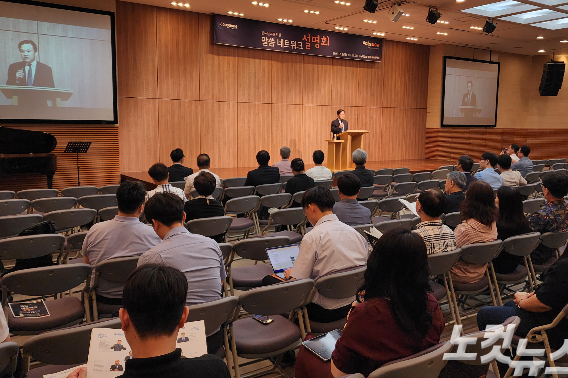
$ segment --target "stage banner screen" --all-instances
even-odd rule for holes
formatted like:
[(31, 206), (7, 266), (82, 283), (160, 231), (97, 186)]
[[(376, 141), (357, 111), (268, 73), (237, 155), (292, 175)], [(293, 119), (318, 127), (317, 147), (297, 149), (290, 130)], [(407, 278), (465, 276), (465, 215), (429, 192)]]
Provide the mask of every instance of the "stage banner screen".
[(383, 39), (357, 35), (320, 30), (266, 22), (220, 15), (214, 15), (214, 43), (218, 44), (259, 49), (269, 50), (346, 59), (378, 62), (382, 62), (382, 53)]

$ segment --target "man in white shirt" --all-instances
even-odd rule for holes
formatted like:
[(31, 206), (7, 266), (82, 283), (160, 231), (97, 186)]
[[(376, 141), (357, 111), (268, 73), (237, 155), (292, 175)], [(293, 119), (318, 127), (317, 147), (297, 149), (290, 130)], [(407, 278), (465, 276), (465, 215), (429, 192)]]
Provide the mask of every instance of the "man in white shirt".
[(191, 175), (185, 178), (186, 183), (185, 185), (184, 192), (187, 199), (191, 199), (191, 192), (194, 188), (193, 182), (195, 178), (201, 171), (205, 171), (211, 173), (215, 177), (216, 181), (216, 187), (222, 187), (222, 182), (220, 177), (209, 170), (210, 166), (210, 157), (206, 154), (200, 154), (197, 158), (197, 165), (199, 170)]
[[(302, 206), (307, 218), (314, 227), (309, 233), (305, 235), (300, 246), (300, 251), (292, 268), (285, 271), (286, 279), (294, 278), (299, 279), (310, 278), (316, 280), (325, 275), (338, 271), (365, 265), (368, 257), (367, 243), (362, 235), (351, 227), (339, 221), (332, 211), (335, 201), (330, 190), (322, 187), (314, 187), (305, 192), (302, 199)], [(316, 293), (312, 302), (307, 307), (310, 320), (324, 323), (333, 322), (345, 318), (350, 309), (353, 298), (341, 299), (333, 299), (324, 297)]]
[(505, 154), (498, 157), (497, 166), (500, 172), (500, 175), (503, 181), (503, 186), (523, 186), (527, 184), (527, 181), (522, 177), (521, 173), (517, 171), (513, 171), (511, 168), (512, 160), (510, 156)]
[(156, 188), (148, 192), (146, 196), (146, 201), (151, 198), (154, 194), (167, 192), (177, 194), (185, 203), (186, 199), (183, 190), (179, 188), (172, 186), (169, 182), (169, 174), (168, 167), (161, 163), (157, 163), (152, 165), (148, 171), (149, 176), (152, 178), (153, 182), (156, 186)]
[(322, 150), (317, 150), (313, 152), (313, 160), (315, 164), (315, 167), (310, 169), (305, 172), (307, 176), (311, 177), (315, 181), (332, 180), (332, 172), (326, 167), (322, 165), (324, 158), (324, 154)]
[(520, 149), (518, 145), (514, 144), (512, 144), (502, 151), (501, 155), (506, 154), (510, 156), (513, 164), (518, 162), (520, 159), (516, 154), (518, 153), (519, 149)]

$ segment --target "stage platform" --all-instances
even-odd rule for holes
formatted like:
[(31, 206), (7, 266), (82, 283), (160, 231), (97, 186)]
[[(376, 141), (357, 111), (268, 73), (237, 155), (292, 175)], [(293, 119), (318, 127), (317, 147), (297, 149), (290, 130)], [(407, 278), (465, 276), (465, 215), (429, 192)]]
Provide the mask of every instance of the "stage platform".
[[(378, 161), (373, 161), (367, 162), (366, 166), (368, 169), (377, 170), (383, 168), (394, 168), (405, 167), (409, 168), (411, 173), (426, 171), (433, 171), (444, 165), (455, 165), (458, 161), (448, 160), (422, 159), (418, 159), (414, 160), (400, 160)], [(250, 170), (258, 168), (256, 167), (219, 168), (212, 167), (210, 170), (222, 178), (241, 177), (245, 177)], [(148, 190), (154, 189), (155, 186), (147, 172), (126, 172), (121, 174), (121, 181), (129, 180), (134, 181), (139, 181), (143, 182)], [(306, 166), (306, 169), (312, 168), (315, 165), (311, 164)]]

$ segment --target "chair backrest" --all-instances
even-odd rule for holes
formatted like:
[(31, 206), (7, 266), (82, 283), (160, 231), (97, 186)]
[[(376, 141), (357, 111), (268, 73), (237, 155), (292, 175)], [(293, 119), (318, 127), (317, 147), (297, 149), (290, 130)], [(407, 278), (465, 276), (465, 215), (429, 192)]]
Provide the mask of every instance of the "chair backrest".
[(472, 172), (476, 172), (478, 169), (479, 171), (480, 165), (479, 163), (474, 163), (472, 167), (471, 173)]
[(361, 187), (359, 193), (357, 197), (359, 199), (366, 199), (372, 196), (373, 193), (375, 189), (374, 186), (369, 186), (371, 187)]
[(413, 219), (401, 219), (399, 220), (393, 220), (385, 221), (375, 224), (375, 228), (383, 234), (388, 231), (395, 228), (403, 228), (407, 230), (410, 230), (413, 225)]
[(375, 176), (386, 175), (392, 176), (393, 172), (393, 169), (389, 168), (382, 168), (384, 169), (380, 169), (376, 171), (375, 172)]
[(387, 199), (380, 200), (379, 203), (379, 209), (382, 211), (395, 213), (403, 209), (404, 205), (397, 199), (399, 198), (385, 198)]
[(88, 359), (92, 328), (102, 328), (121, 329), (121, 322), (119, 318), (114, 319), (84, 324), (68, 328), (60, 329), (39, 334), (28, 339), (24, 342), (23, 349), (23, 354), (45, 364), (60, 365), (70, 365), (86, 363)]
[(96, 195), (90, 195), (78, 198), (78, 202), (83, 208), (87, 208), (97, 210), (97, 211), (104, 208), (115, 206), (117, 206), (117, 199), (115, 194), (98, 194)]
[(522, 186), (516, 187), (514, 188), (520, 193), (526, 197), (530, 196), (536, 189), (538, 183), (533, 183)]
[(90, 223), (94, 219), (97, 214), (97, 211), (93, 209), (71, 209), (67, 210), (60, 210), (51, 212), (44, 215), (44, 221), (54, 221), (56, 230), (62, 230), (80, 226)]
[(69, 209), (73, 208), (77, 203), (77, 199), (74, 197), (56, 197), (52, 198), (44, 198), (31, 201), (31, 207), (40, 212), (47, 213), (53, 211)]
[(529, 233), (510, 237), (504, 240), (502, 248), (507, 253), (518, 256), (527, 256), (537, 247), (540, 242), (541, 234), (536, 232)]
[(352, 226), (355, 230), (359, 232), (367, 241), (368, 239), (367, 234), (364, 232), (367, 231), (369, 232), (371, 227), (373, 227), (373, 224), (363, 224), (365, 225), (360, 225)]
[[(219, 200), (219, 199), (222, 195), (224, 190), (222, 187), (215, 187), (215, 188), (212, 194), (211, 195), (214, 199)], [(200, 195), (197, 191), (197, 190), (194, 189), (190, 191), (190, 196), (194, 198), (199, 196)]]
[(86, 278), (91, 274), (92, 268), (89, 264), (78, 263), (35, 268), (16, 271), (8, 274), (2, 277), (2, 284), (9, 290), (19, 294), (35, 296), (51, 295), (64, 292), (75, 288), (85, 282)]
[(107, 185), (99, 188), (100, 194), (116, 194), (117, 191), (120, 185)]
[(378, 208), (378, 201), (372, 200), (368, 200), (364, 201), (359, 201), (358, 203), (363, 206), (367, 208), (371, 211), (371, 215), (373, 215), (376, 211)]
[(278, 236), (276, 237), (254, 238), (241, 240), (234, 243), (233, 248), (236, 255), (250, 260), (263, 261), (268, 259), (266, 252), (266, 248), (272, 248), (291, 244), (290, 238), (285, 236)]
[(540, 176), (541, 180), (550, 175), (556, 174), (557, 172), (558, 171), (549, 170), (541, 172)]
[(557, 249), (565, 245), (568, 239), (568, 231), (564, 232), (549, 232), (542, 234), (540, 238), (540, 242), (545, 246), (551, 248)]
[(27, 190), (23, 190), (16, 193), (18, 198), (22, 199), (26, 199), (32, 201), (36, 199), (57, 197), (59, 195), (59, 191), (56, 189), (31, 189)]
[(70, 197), (79, 198), (85, 196), (91, 195), (95, 195), (99, 193), (99, 188), (95, 186), (77, 186), (75, 187), (69, 187), (61, 190), (61, 193), (63, 197)]
[(169, 182), (170, 185), (177, 188), (184, 190), (186, 182), (182, 180), (183, 181), (179, 181)]
[(395, 174), (393, 177), (393, 181), (396, 183), (412, 182), (412, 174), (408, 173), (403, 173), (399, 174)]
[(537, 212), (541, 209), (542, 205), (547, 201), (543, 198), (536, 198), (534, 199), (530, 199), (523, 201), (523, 212), (529, 214), (531, 214)]
[(39, 234), (41, 235), (19, 236), (13, 237), (0, 240), (0, 259), (4, 260), (15, 259), (25, 259), (34, 258), (60, 252), (65, 242), (65, 236), (58, 234)]
[(301, 204), (302, 197), (305, 192), (306, 191), (300, 191), (298, 192), (294, 193), (292, 197), (294, 202)]
[(396, 175), (409, 173), (410, 169), (405, 167), (399, 167), (401, 168), (397, 168), (393, 169), (392, 174), (393, 176)]
[(242, 308), (250, 314), (271, 315), (275, 315), (285, 313), (293, 310), (299, 307), (305, 303), (315, 285), (314, 281), (310, 279), (302, 279), (298, 280), (293, 280), (282, 283), (252, 289), (240, 295), (239, 299), (239, 303)]
[(440, 169), (433, 171), (431, 174), (431, 179), (438, 180), (440, 180), (445, 179), (450, 171), (447, 169)]
[(533, 168), (533, 172), (528, 173), (525, 177), (526, 181), (529, 183), (534, 183), (539, 181), (540, 177), (540, 172), (534, 171), (534, 169)]
[(315, 186), (321, 186), (328, 189), (331, 189), (333, 184), (333, 180), (322, 180), (318, 181), (315, 181)]
[(83, 232), (78, 232), (70, 235), (66, 237), (67, 246), (70, 251), (77, 250), (81, 250), (85, 238), (88, 232), (89, 231), (81, 231)]
[(461, 222), (461, 215), (459, 211), (457, 211), (453, 213), (444, 214), (444, 224), (452, 228), (456, 228)]
[(418, 190), (423, 191), (430, 189), (438, 189), (439, 187), (440, 181), (436, 180), (428, 180), (418, 183), (417, 188)]
[(235, 312), (238, 308), (238, 297), (230, 296), (215, 301), (189, 306), (189, 314), (186, 322), (203, 320), (205, 324), (205, 334), (211, 334), (220, 327), (230, 322), (233, 317), (234, 319)]
[(295, 176), (291, 175), (281, 175), (280, 178), (280, 183), (285, 183), (290, 179)]
[(255, 189), (257, 194), (264, 195), (262, 196), (267, 195), (276, 194), (280, 192), (282, 188), (282, 184), (280, 183), (277, 183), (273, 184), (269, 184), (257, 185)]
[(0, 343), (0, 371), (4, 371), (9, 366), (11, 366), (10, 372), (7, 376), (12, 377), (12, 375), (15, 371), (17, 367), (17, 358), (19, 351), (19, 344), (12, 341)]
[(417, 183), (419, 183), (423, 181), (430, 180), (431, 172), (418, 172), (420, 173), (416, 173), (412, 176), (412, 180)]
[(421, 352), (399, 360), (393, 361), (382, 366), (370, 374), (367, 378), (404, 378), (409, 377), (432, 378), (437, 378), (447, 362), (443, 358), (444, 354), (448, 353), (452, 350), (453, 346), (450, 342), (445, 342)]
[(554, 172), (558, 174), (566, 176), (568, 173), (568, 171), (566, 169), (562, 168), (563, 169), (558, 169), (555, 171)]
[(17, 215), (23, 212), (27, 209), (30, 204), (30, 201), (26, 199), (9, 199), (7, 200), (0, 200), (0, 216)]
[(27, 228), (33, 225), (41, 222), (43, 217), (39, 214), (25, 214), (23, 215), (0, 216), (0, 238), (15, 236)]
[(243, 187), (246, 181), (246, 177), (235, 177), (233, 178), (228, 178), (223, 180), (223, 185), (227, 188), (238, 187)]
[(428, 255), (428, 259), (429, 275), (435, 276), (447, 273), (458, 260), (460, 257), (462, 252), (460, 248), (458, 248), (451, 251), (441, 253), (437, 253)]
[(15, 197), (15, 192), (11, 191), (7, 191), (4, 190), (0, 191), (0, 200), (14, 199)]
[(252, 195), (256, 187), (252, 186), (241, 186), (239, 187), (227, 187), (224, 191), (224, 197), (233, 198), (238, 198)]
[(305, 220), (305, 216), (302, 208), (287, 208), (285, 209), (281, 209), (273, 212), (270, 216), (274, 223), (284, 225), (296, 225), (301, 223)]
[(102, 278), (107, 281), (124, 284), (132, 272), (136, 269), (139, 258), (138, 256), (115, 258), (103, 261), (95, 265), (93, 269), (96, 273), (95, 280), (95, 287), (97, 284), (99, 279)]
[(552, 168), (553, 170), (564, 169), (565, 163), (556, 163), (552, 165)]
[(486, 264), (492, 261), (499, 253), (501, 249), (502, 244), (502, 240), (498, 239), (490, 242), (480, 243), (476, 243), (467, 245), (462, 247), (462, 253), (461, 258), (468, 263), (481, 265)]
[(288, 193), (280, 193), (278, 194), (267, 195), (260, 198), (260, 202), (262, 206), (269, 208), (280, 208), (289, 204), (292, 197), (292, 195)]
[(395, 184), (393, 188), (397, 195), (405, 195), (413, 193), (416, 189), (417, 187), (417, 183), (415, 182), (405, 182), (403, 183), (399, 183)]
[(456, 170), (456, 166), (452, 165), (444, 165), (446, 166), (441, 166), (437, 169), (440, 170), (447, 169), (447, 170), (451, 172), (451, 171), (455, 171)]
[[(246, 196), (237, 198), (233, 198), (226, 202), (225, 206), (225, 210), (226, 214), (240, 214), (248, 212), (252, 210), (259, 204), (260, 198), (255, 195)], [(254, 188), (253, 186), (249, 188)]]
[(352, 172), (349, 170), (340, 170), (342, 171), (338, 171), (334, 173), (333, 172), (333, 176), (336, 178), (338, 178), (346, 173)]
[(373, 181), (374, 185), (384, 186), (385, 185), (391, 184), (393, 180), (393, 177), (390, 175), (376, 175), (375, 177), (374, 175)]
[(337, 188), (333, 188), (330, 190), (336, 202), (339, 202), (341, 200), (339, 196), (339, 190)]
[(344, 299), (354, 297), (357, 293), (357, 291), (362, 281), (366, 270), (366, 266), (362, 266), (345, 270), (344, 271), (332, 273), (322, 277), (315, 282), (315, 288), (319, 294), (325, 297), (333, 299)]
[(229, 216), (218, 216), (208, 218), (196, 219), (186, 222), (184, 226), (192, 233), (210, 237), (226, 233), (231, 225), (233, 220), (233, 218)]
[(222, 253), (223, 259), (226, 263), (227, 262), (229, 258), (233, 248), (233, 245), (229, 243), (218, 243), (220, 249)]
[(99, 214), (101, 221), (107, 221), (112, 219), (116, 216), (118, 215), (118, 206), (110, 206), (112, 207), (107, 207), (99, 210), (98, 214)]
[(538, 173), (542, 172), (545, 166), (545, 164), (534, 164), (533, 167), (533, 171), (534, 173)]

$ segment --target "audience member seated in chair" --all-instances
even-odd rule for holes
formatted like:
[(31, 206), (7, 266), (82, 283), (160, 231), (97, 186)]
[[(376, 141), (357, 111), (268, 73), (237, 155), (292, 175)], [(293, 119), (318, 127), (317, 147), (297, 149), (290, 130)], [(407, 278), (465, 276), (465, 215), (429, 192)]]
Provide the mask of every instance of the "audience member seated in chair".
[(248, 172), (246, 180), (244, 186), (255, 186), (267, 184), (272, 184), (279, 183), (280, 178), (280, 174), (278, 168), (269, 166), (270, 156), (268, 152), (264, 150), (262, 150), (257, 153), (256, 157), (259, 167), (256, 169)]
[(282, 175), (291, 175), (292, 173), (291, 163), (289, 159), (291, 152), (290, 148), (286, 146), (283, 146), (280, 150), (280, 154), (282, 158), (282, 160), (278, 162), (277, 162), (272, 166), (279, 169), (279, 174)]
[[(316, 281), (324, 275), (341, 270), (365, 265), (368, 253), (367, 248), (367, 243), (362, 235), (351, 227), (339, 221), (332, 211), (335, 201), (330, 190), (322, 187), (315, 187), (305, 192), (302, 199), (302, 206), (307, 218), (315, 227), (305, 235), (300, 246), (300, 250), (293, 267), (285, 271), (286, 279), (297, 279), (310, 278)], [(324, 323), (333, 322), (345, 318), (350, 308), (350, 300), (337, 300), (323, 297), (316, 293), (312, 302), (307, 307), (309, 318), (317, 322)], [(268, 275), (263, 281), (264, 285), (280, 282), (281, 279)]]
[(502, 151), (500, 155), (508, 154), (507, 155), (511, 157), (512, 163), (516, 163), (520, 160), (518, 156), (516, 155), (520, 148), (519, 147), (517, 144), (512, 144)]
[[(563, 199), (568, 193), (568, 177), (563, 175), (554, 173), (549, 175), (542, 179), (542, 192), (546, 201), (540, 210), (532, 215), (529, 219), (530, 226), (532, 230), (540, 233), (568, 231), (568, 205)], [(542, 265), (555, 255), (555, 250), (547, 247), (543, 245), (539, 245), (531, 254), (531, 259), (534, 265)]]
[(445, 226), (440, 218), (446, 206), (446, 199), (444, 195), (440, 190), (434, 189), (431, 189), (421, 192), (416, 202), (416, 208), (421, 220), (416, 226), (415, 232), (421, 236), (426, 245), (428, 255), (438, 253), (453, 251), (456, 247), (456, 239), (452, 230), (446, 224)]
[(446, 203), (446, 207), (443, 212), (446, 214), (454, 212), (459, 212), (461, 204), (465, 198), (464, 188), (466, 187), (467, 183), (467, 179), (465, 174), (461, 172), (457, 171), (453, 171), (448, 173), (446, 180), (444, 191), (445, 191)]
[(523, 177), (519, 171), (513, 171), (511, 168), (512, 160), (509, 155), (504, 154), (498, 156), (497, 163), (497, 167), (501, 173), (500, 175), (503, 181), (503, 186), (522, 186), (527, 184), (527, 181)]
[(359, 193), (361, 186), (359, 178), (352, 173), (348, 172), (339, 177), (337, 180), (337, 184), (341, 201), (335, 203), (333, 207), (333, 212), (340, 221), (350, 226), (362, 225), (371, 223), (371, 211), (357, 202), (357, 196)]
[[(498, 233), (497, 238), (503, 241), (510, 237), (532, 232), (528, 221), (523, 212), (523, 196), (518, 191), (507, 186), (502, 186), (497, 193), (496, 204), (499, 210), (499, 218), (496, 224)], [(523, 256), (517, 256), (510, 254), (503, 250), (493, 261), (493, 266), (496, 273), (507, 274), (514, 272), (517, 267), (523, 260)], [(500, 155), (504, 157), (509, 155)]]
[[(184, 207), (185, 217), (186, 215), (185, 221), (188, 221), (196, 219), (224, 216), (225, 214), (223, 205), (218, 201), (210, 197), (215, 189), (216, 181), (215, 177), (210, 172), (201, 172), (194, 180), (194, 186), (199, 195), (199, 196), (185, 203)], [(223, 235), (218, 235), (212, 238), (218, 242), (223, 242)]]
[[(495, 205), (494, 194), (492, 188), (488, 183), (481, 181), (473, 182), (466, 193), (466, 197), (461, 206), (462, 223), (458, 225), (454, 231), (457, 249), (469, 244), (487, 242), (496, 240), (497, 236), (497, 232), (496, 221), (498, 217), (498, 211)], [(460, 283), (474, 283), (479, 281), (485, 274), (486, 265), (477, 265), (464, 262), (460, 259), (451, 269), (452, 281)]]
[(293, 195), (298, 192), (305, 191), (315, 186), (314, 180), (308, 176), (304, 172), (305, 168), (303, 160), (299, 158), (296, 158), (291, 161), (291, 166), (294, 177), (293, 177), (287, 181), (286, 186), (285, 192)]
[(355, 170), (351, 172), (356, 175), (359, 179), (362, 187), (366, 187), (373, 186), (374, 176), (374, 172), (366, 169), (365, 166), (368, 156), (365, 150), (360, 149), (356, 149), (352, 154), (352, 158), (353, 162), (356, 166)]
[(151, 177), (153, 182), (156, 186), (156, 188), (148, 192), (146, 196), (146, 200), (147, 200), (157, 193), (173, 193), (177, 195), (185, 202), (186, 200), (184, 193), (184, 191), (180, 189), (169, 184), (168, 175), (168, 169), (163, 163), (157, 163), (152, 165), (148, 171), (149, 176)]
[[(189, 311), (184, 302), (188, 288), (188, 284), (183, 274), (175, 268), (150, 264), (139, 267), (128, 279), (124, 288), (123, 299), (123, 306), (120, 310), (119, 315), (124, 333), (132, 352), (132, 359), (125, 359), (124, 372), (120, 377), (165, 377), (171, 378), (180, 377), (197, 377), (230, 378), (230, 374), (226, 365), (219, 357), (212, 355), (206, 355), (196, 358), (186, 358), (181, 356), (181, 349), (176, 348), (176, 340), (180, 328), (184, 327)], [(67, 378), (87, 378), (87, 370), (83, 367), (72, 372)]]
[(170, 154), (171, 159), (174, 164), (168, 168), (168, 170), (170, 177), (171, 182), (182, 181), (187, 177), (193, 173), (193, 169), (188, 167), (183, 166), (184, 156), (183, 150), (179, 148), (173, 150)]
[[(121, 184), (116, 193), (118, 208), (118, 215), (111, 220), (95, 224), (88, 232), (83, 243), (82, 250), (84, 263), (94, 266), (99, 263), (110, 259), (135, 256), (139, 256), (160, 243), (160, 239), (151, 228), (139, 221), (139, 217), (143, 210), (146, 193), (144, 186), (139, 182), (126, 181)], [(120, 305), (122, 301), (121, 297), (123, 288), (100, 278), (97, 290), (97, 302), (112, 305)], [(93, 277), (91, 285), (95, 282)]]
[(327, 167), (323, 166), (324, 157), (324, 153), (320, 150), (314, 151), (312, 158), (316, 166), (306, 171), (306, 175), (310, 177), (315, 181), (332, 180), (333, 176), (332, 172)]
[(194, 188), (193, 182), (195, 178), (200, 172), (205, 171), (211, 173), (215, 177), (216, 181), (216, 186), (221, 187), (222, 183), (220, 177), (213, 173), (209, 170), (211, 165), (210, 158), (207, 154), (200, 154), (197, 158), (197, 164), (199, 171), (194, 173), (186, 178), (186, 182), (184, 190), (185, 195), (187, 199), (191, 199), (191, 192)]
[(475, 178), (479, 181), (485, 182), (489, 184), (493, 190), (497, 190), (503, 185), (503, 180), (499, 174), (495, 172), (495, 167), (497, 163), (497, 156), (490, 152), (484, 152), (481, 157), (480, 162), (479, 161), (481, 171), (476, 173)]
[(529, 146), (523, 145), (519, 150), (518, 155), (519, 161), (511, 165), (512, 169), (521, 173), (522, 177), (525, 177), (529, 173), (533, 171), (533, 163), (528, 157), (530, 153), (530, 149)]
[(462, 155), (458, 160), (458, 162), (456, 166), (456, 170), (463, 173), (466, 177), (466, 184), (462, 191), (467, 191), (471, 183), (477, 180), (471, 172), (473, 168), (474, 162), (470, 156), (466, 155)]
[(296, 377), (338, 377), (348, 374), (360, 373), (366, 376), (387, 362), (403, 358), (438, 344), (445, 324), (441, 310), (435, 298), (429, 292), (427, 258), (427, 249), (422, 239), (411, 231), (398, 228), (387, 232), (380, 238), (368, 260), (363, 283), (359, 290), (358, 301), (353, 303), (346, 326), (333, 351), (331, 363), (324, 362), (302, 347), (299, 353), (296, 364)]
[[(487, 306), (479, 310), (477, 317), (478, 330), (484, 330), (487, 325), (493, 325), (501, 323), (510, 316), (518, 316), (521, 320), (515, 334), (524, 338), (532, 328), (551, 323), (560, 312), (568, 303), (568, 266), (568, 260), (565, 253), (561, 258), (544, 272), (541, 276), (542, 284), (532, 293), (516, 292), (513, 301), (506, 302), (504, 306)], [(554, 332), (546, 332), (552, 349), (560, 349), (568, 335), (568, 319), (565, 318), (554, 328)], [(502, 378), (509, 365), (498, 363)]]

